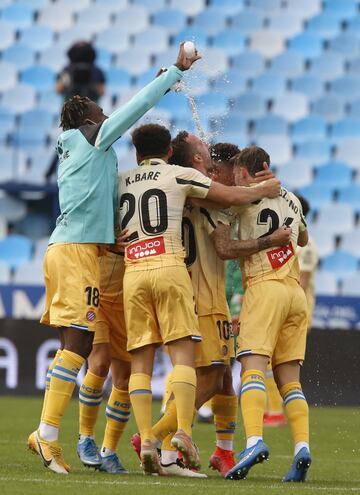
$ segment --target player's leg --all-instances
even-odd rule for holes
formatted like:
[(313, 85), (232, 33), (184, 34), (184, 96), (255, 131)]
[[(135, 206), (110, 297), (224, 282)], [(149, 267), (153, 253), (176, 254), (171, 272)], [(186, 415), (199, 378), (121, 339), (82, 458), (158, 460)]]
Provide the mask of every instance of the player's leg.
[[(109, 343), (94, 343), (91, 354), (88, 359), (88, 370), (86, 374), (79, 390), (79, 440), (77, 450), (79, 457), (86, 467), (97, 467), (101, 465), (102, 459), (95, 442), (95, 427), (103, 395), (103, 386), (108, 374), (111, 361), (111, 357)], [(94, 342), (97, 342), (98, 334), (98, 328), (95, 334)]]
[(277, 386), (275, 382), (273, 374), (272, 366), (269, 362), (266, 372), (265, 379), (266, 390), (267, 396), (267, 407), (264, 416), (264, 426), (281, 426), (286, 424), (286, 419), (284, 414), (282, 397), (279, 393)]

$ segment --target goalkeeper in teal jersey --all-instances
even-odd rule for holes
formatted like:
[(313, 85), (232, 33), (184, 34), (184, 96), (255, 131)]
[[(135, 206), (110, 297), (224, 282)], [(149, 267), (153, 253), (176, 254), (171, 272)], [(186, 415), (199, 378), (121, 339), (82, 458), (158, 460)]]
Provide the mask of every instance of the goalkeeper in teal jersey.
[(41, 322), (59, 329), (61, 346), (49, 368), (47, 384), (39, 429), (30, 435), (28, 445), (31, 450), (40, 455), (46, 467), (59, 474), (68, 474), (70, 468), (63, 458), (58, 439), (60, 422), (73, 392), (78, 372), (91, 351), (100, 298), (99, 289), (99, 256), (105, 247), (115, 243), (116, 214), (118, 206), (117, 189), (118, 185), (117, 160), (112, 144), (155, 104), (177, 82), (181, 80), (183, 71), (188, 69), (200, 57), (196, 54), (191, 58), (187, 58), (182, 44), (175, 64), (149, 84), (125, 105), (107, 117), (96, 103), (87, 98), (75, 96), (64, 104), (61, 115), (61, 125), (64, 131), (58, 139), (57, 147), (60, 163), (58, 175), (60, 215), (50, 239), (44, 262), (44, 275), (46, 290), (46, 305)]

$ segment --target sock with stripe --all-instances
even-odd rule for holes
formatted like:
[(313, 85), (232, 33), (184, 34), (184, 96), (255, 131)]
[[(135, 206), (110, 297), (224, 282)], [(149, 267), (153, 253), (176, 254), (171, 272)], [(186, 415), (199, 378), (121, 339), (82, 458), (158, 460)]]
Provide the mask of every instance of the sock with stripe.
[[(71, 398), (75, 386), (78, 373), (85, 360), (82, 356), (67, 350), (63, 350), (54, 367), (51, 375), (49, 391), (42, 421), (39, 429), (40, 437), (49, 441), (57, 440), (56, 430), (58, 431), (63, 415)], [(50, 430), (47, 426), (53, 427)]]
[(295, 456), (301, 448), (305, 446), (309, 449), (309, 408), (305, 397), (302, 391), (301, 384), (298, 382), (291, 382), (281, 387), (280, 392), (281, 396), (283, 397), (285, 409), (292, 434), (295, 447)]
[(178, 453), (176, 449), (171, 445), (171, 441), (173, 437), (174, 433), (171, 433), (166, 436), (161, 445), (161, 460), (162, 464), (167, 465), (172, 463), (176, 463), (176, 461), (178, 457)]
[(95, 433), (95, 427), (100, 406), (102, 401), (103, 391), (103, 387), (106, 377), (101, 377), (94, 374), (88, 370), (85, 376), (82, 384), (79, 390), (79, 430), (80, 438), (89, 436), (94, 437)]
[(262, 439), (263, 433), (263, 417), (266, 405), (266, 392), (264, 380), (264, 374), (259, 370), (249, 370), (244, 372), (242, 376), (241, 397), (241, 407), (244, 426), (247, 442), (247, 449), (255, 444), (258, 439)]
[(211, 408), (214, 415), (214, 422), (216, 430), (216, 446), (226, 450), (233, 451), (233, 441), (236, 427), (238, 404), (238, 399), (235, 395), (231, 396), (217, 394), (211, 400)]
[(107, 450), (115, 452), (119, 441), (123, 433), (130, 416), (130, 411), (131, 405), (128, 391), (120, 390), (113, 386), (111, 394), (110, 394), (106, 408), (106, 426), (102, 448), (102, 452), (107, 452)]
[(267, 412), (271, 414), (283, 414), (283, 401), (276, 384), (273, 376), (273, 372), (271, 366), (269, 366), (266, 372), (265, 383), (267, 395)]
[(143, 373), (134, 373), (130, 375), (129, 386), (129, 391), (130, 399), (136, 421), (142, 442), (143, 442), (147, 439), (155, 443), (155, 438), (152, 432), (152, 401), (151, 380), (151, 376)]
[(172, 389), (176, 405), (177, 417), (177, 427), (190, 436), (192, 432), (192, 425), (194, 413), (196, 389), (197, 378), (195, 369), (189, 366), (181, 365), (175, 365), (172, 374)]
[(58, 349), (52, 361), (49, 366), (46, 376), (45, 385), (45, 389), (43, 403), (40, 422), (41, 421), (43, 420), (44, 413), (46, 406), (48, 396), (48, 392), (50, 387), (50, 382), (52, 371), (56, 364), (58, 359), (61, 355), (62, 351), (61, 349)]
[(152, 430), (153, 434), (158, 441), (163, 442), (166, 437), (170, 434), (174, 434), (177, 429), (177, 413), (175, 400), (169, 400), (166, 405), (166, 408), (164, 414), (156, 424), (154, 425)]

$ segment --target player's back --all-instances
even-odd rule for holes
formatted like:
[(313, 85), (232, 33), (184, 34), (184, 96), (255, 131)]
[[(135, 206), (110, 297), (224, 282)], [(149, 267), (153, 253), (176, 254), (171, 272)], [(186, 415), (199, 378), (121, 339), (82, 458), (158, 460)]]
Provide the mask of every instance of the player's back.
[(120, 218), (121, 228), (129, 230), (129, 245), (126, 249), (125, 263), (127, 267), (136, 270), (144, 270), (164, 266), (170, 266), (184, 264), (184, 251), (181, 238), (181, 227), (182, 215), (185, 202), (187, 196), (202, 198), (206, 197), (212, 181), (196, 170), (168, 164), (160, 159), (143, 160), (139, 167), (130, 170), (121, 174), (119, 183), (120, 197)]
[(302, 212), (301, 204), (294, 194), (282, 187), (279, 197), (271, 199), (267, 198), (245, 207), (241, 207), (236, 210), (239, 216), (239, 236), (241, 240), (246, 240), (268, 236), (284, 224), (292, 229), (290, 244), (279, 248), (270, 248), (259, 252), (241, 260), (242, 270), (246, 286), (257, 281), (272, 279), (283, 279), (288, 276), (299, 279), (299, 267), (296, 250), (299, 233), (307, 228)]

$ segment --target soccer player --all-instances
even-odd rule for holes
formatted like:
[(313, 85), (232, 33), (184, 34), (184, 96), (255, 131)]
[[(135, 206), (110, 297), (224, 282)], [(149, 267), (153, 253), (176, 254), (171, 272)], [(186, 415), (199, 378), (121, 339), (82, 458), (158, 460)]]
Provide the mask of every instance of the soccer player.
[[(246, 438), (246, 449), (239, 454), (239, 461), (225, 477), (233, 479), (240, 479), (245, 477), (252, 466), (268, 458), (269, 451), (263, 440), (263, 418), (266, 402), (266, 394), (264, 381), (267, 364), (271, 359), (276, 383), (283, 399), (294, 442), (294, 460), (289, 472), (284, 476), (284, 481), (304, 481), (311, 462), (309, 442), (308, 406), (300, 384), (300, 365), (304, 358), (306, 342), (307, 320), (307, 310), (305, 294), (299, 283), (299, 266), (296, 251), (297, 245), (303, 246), (307, 244), (308, 234), (300, 203), (294, 194), (282, 188), (279, 197), (270, 200), (264, 199), (247, 207), (237, 208), (240, 218), (239, 238), (244, 240), (255, 237), (267, 240), (269, 235), (279, 226), (284, 225), (291, 227), (291, 239), (287, 246), (276, 249), (268, 248), (249, 257), (241, 259), (242, 272), (244, 279), (245, 293), (240, 316), (240, 328), (238, 357), (242, 366), (241, 406)], [(252, 186), (256, 172), (270, 165), (270, 157), (263, 149), (256, 147), (246, 148), (234, 158), (235, 181), (237, 185)]]
[(114, 229), (118, 204), (117, 171), (117, 160), (112, 144), (159, 100), (172, 85), (181, 79), (183, 70), (189, 69), (198, 56), (187, 59), (182, 43), (176, 64), (153, 81), (126, 104), (107, 118), (99, 106), (86, 97), (74, 97), (64, 104), (61, 115), (61, 126), (64, 132), (58, 137), (57, 150), (60, 161), (58, 182), (61, 213), (50, 239), (44, 262), (44, 274), (46, 289), (46, 306), (41, 322), (60, 329), (61, 349), (57, 353), (49, 369), (48, 389), (45, 393), (43, 409), (39, 429), (30, 435), (27, 446), (34, 452), (40, 454), (45, 466), (58, 474), (67, 474), (70, 466), (64, 461), (58, 439), (60, 423), (74, 389), (79, 370), (90, 353), (99, 306), (99, 256), (102, 246), (113, 245), (115, 238)]
[[(237, 399), (233, 389), (229, 365), (233, 341), (230, 317), (225, 295), (224, 264), (222, 260), (256, 252), (262, 248), (263, 240), (231, 241), (229, 221), (226, 213), (218, 209), (208, 209), (190, 204), (185, 207), (183, 221), (183, 239), (186, 250), (185, 260), (193, 287), (202, 341), (195, 346), (195, 361), (197, 384), (195, 407), (199, 409), (206, 401), (213, 398), (213, 404), (217, 433), (217, 448), (209, 462), (224, 475), (234, 464), (232, 448), (232, 442), (237, 414)], [(172, 142), (173, 154), (170, 158), (171, 163), (180, 165), (187, 169), (195, 169), (208, 176), (214, 170), (208, 146), (197, 137), (182, 131)], [(169, 401), (166, 412), (163, 417), (153, 428), (153, 433), (157, 440), (163, 440), (162, 449), (162, 464), (169, 465), (177, 461), (177, 453), (170, 450), (169, 433), (176, 430), (176, 412), (177, 406), (176, 401)], [(220, 185), (221, 181), (212, 183)], [(233, 147), (228, 152), (234, 152)], [(287, 233), (284, 239), (288, 239)]]
[[(120, 174), (120, 188), (121, 228), (129, 230), (129, 244), (125, 253), (124, 300), (128, 345), (132, 358), (129, 387), (130, 398), (141, 439), (141, 460), (145, 474), (162, 473), (155, 447), (156, 438), (152, 430), (151, 415), (152, 398), (151, 393), (151, 376), (156, 347), (162, 343), (167, 344), (170, 357), (174, 367), (172, 374), (172, 391), (175, 399), (177, 430), (171, 441), (173, 447), (183, 453), (186, 466), (190, 468), (198, 468), (200, 464), (197, 450), (191, 440), (191, 428), (195, 403), (196, 375), (194, 367), (195, 355), (194, 341), (200, 340), (197, 319), (194, 310), (192, 285), (184, 263), (184, 252), (181, 239), (181, 222), (186, 197), (205, 198), (228, 206), (232, 204), (243, 204), (268, 195), (273, 197), (278, 194), (279, 183), (272, 179), (253, 189), (248, 188), (226, 187), (214, 182), (196, 170), (167, 164), (173, 152), (171, 145), (171, 136), (168, 130), (162, 126), (151, 124), (137, 128), (132, 135), (140, 167)], [(255, 194), (251, 199), (248, 192)]]

